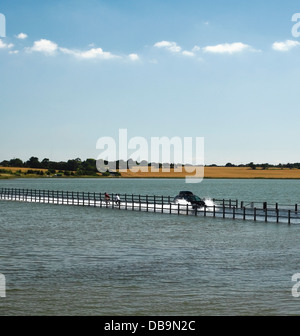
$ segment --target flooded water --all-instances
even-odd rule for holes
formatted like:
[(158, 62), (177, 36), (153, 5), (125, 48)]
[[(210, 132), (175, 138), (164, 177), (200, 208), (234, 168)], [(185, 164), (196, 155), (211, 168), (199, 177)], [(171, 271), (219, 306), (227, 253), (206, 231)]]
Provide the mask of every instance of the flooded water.
[[(300, 272), (300, 226), (236, 220), (125, 211), (100, 208), (0, 201), (0, 272), (6, 278), (6, 298), (0, 297), (0, 315), (193, 315), (298, 315), (300, 311), (300, 298), (292, 297), (292, 275)], [(161, 195), (175, 195), (181, 190), (190, 190), (201, 197), (240, 199), (244, 201), (264, 201), (286, 204), (300, 203), (300, 180), (208, 180), (196, 185), (186, 185), (183, 180), (147, 179), (22, 179), (0, 181), (0, 187), (74, 191)]]

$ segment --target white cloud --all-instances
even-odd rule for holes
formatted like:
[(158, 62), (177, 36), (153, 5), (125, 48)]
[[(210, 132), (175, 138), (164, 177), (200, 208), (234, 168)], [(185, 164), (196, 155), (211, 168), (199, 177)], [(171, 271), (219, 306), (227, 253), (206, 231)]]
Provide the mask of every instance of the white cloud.
[(39, 52), (49, 55), (53, 55), (58, 49), (58, 45), (50, 40), (42, 39), (38, 41), (35, 41), (33, 47), (27, 49), (28, 51)]
[(184, 51), (183, 50), (182, 55), (186, 56), (191, 57), (195, 56), (194, 52), (188, 51)]
[(295, 47), (300, 46), (300, 42), (292, 40), (287, 40), (283, 42), (274, 42), (272, 46), (273, 49), (277, 51), (286, 52), (290, 50)]
[(86, 51), (73, 50), (65, 48), (59, 48), (59, 49), (62, 53), (71, 55), (81, 59), (109, 59), (118, 58), (120, 57), (112, 54), (113, 53), (108, 52), (104, 52), (102, 48), (92, 48)]
[(28, 35), (24, 33), (19, 33), (21, 34), (16, 35), (17, 38), (23, 40), (27, 38), (28, 36)]
[(71, 49), (60, 47), (54, 42), (44, 39), (38, 40), (40, 41), (35, 41), (33, 47), (27, 49), (28, 51), (33, 52), (39, 52), (43, 53), (47, 55), (52, 55), (59, 52), (63, 54), (71, 55), (80, 59), (111, 59), (120, 57), (112, 54), (113, 53), (103, 51), (103, 48), (92, 48), (85, 51)]
[(137, 54), (133, 53), (128, 56), (130, 60), (135, 61), (139, 60), (139, 56)]
[(17, 54), (20, 52), (17, 50), (12, 50), (14, 51), (9, 51), (9, 54)]
[(181, 50), (182, 50), (180, 46), (178, 46), (176, 42), (165, 41), (161, 41), (154, 44), (155, 47), (160, 48), (164, 48), (170, 51), (170, 52), (177, 53), (181, 52)]
[(197, 46), (194, 46), (194, 47), (191, 51), (183, 50), (182, 49), (176, 42), (165, 41), (161, 41), (154, 44), (154, 47), (161, 48), (163, 48), (171, 52), (176, 54), (180, 54), (184, 56), (193, 57), (195, 56), (195, 52), (199, 51), (201, 49)]
[(252, 49), (249, 45), (239, 42), (235, 42), (237, 43), (230, 43), (232, 44), (227, 43), (215, 45), (216, 46), (208, 46), (203, 48), (204, 52), (214, 53), (219, 54), (230, 54), (239, 53), (246, 50), (252, 50), (253, 52), (253, 47)]
[(192, 52), (195, 52), (200, 51), (201, 48), (199, 46), (195, 45), (192, 50)]
[(14, 47), (14, 44), (8, 44), (4, 43), (0, 38), (0, 49), (10, 49)]

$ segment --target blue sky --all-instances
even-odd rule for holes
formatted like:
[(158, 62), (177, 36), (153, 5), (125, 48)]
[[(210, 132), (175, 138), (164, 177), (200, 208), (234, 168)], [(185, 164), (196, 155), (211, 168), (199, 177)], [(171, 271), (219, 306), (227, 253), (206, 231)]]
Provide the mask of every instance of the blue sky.
[(6, 18), (6, 37), (0, 38), (0, 113), (1, 119), (0, 146), (0, 161), (16, 157), (26, 160), (33, 155), (42, 159), (46, 157), (56, 161), (74, 158), (97, 158), (96, 141), (105, 135), (117, 138), (119, 129), (126, 128), (130, 137), (204, 137), (205, 141), (205, 164), (213, 164), (260, 162), (278, 163), (299, 162), (299, 121), (300, 37), (292, 36), (292, 15), (300, 12), (299, 1), (265, 1), (225, 0), (209, 1), (107, 0), (61, 1), (1, 0), (0, 11)]

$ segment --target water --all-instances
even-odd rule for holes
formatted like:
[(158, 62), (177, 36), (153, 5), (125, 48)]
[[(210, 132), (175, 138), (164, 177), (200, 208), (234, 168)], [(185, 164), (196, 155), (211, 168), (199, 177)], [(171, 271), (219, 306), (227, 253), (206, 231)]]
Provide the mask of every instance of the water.
[[(213, 218), (146, 213), (84, 207), (10, 202), (0, 201), (0, 272), (6, 276), (6, 298), (0, 298), (0, 315), (201, 315), (298, 315), (300, 311), (300, 298), (292, 297), (292, 274), (300, 272), (300, 226)], [(186, 185), (183, 180), (152, 179), (148, 180), (66, 179), (2, 180), (0, 186), (5, 187), (95, 192), (174, 195), (180, 190), (191, 190), (201, 197), (230, 198), (242, 200), (277, 202), (285, 204), (300, 203), (300, 181), (278, 180), (208, 180), (196, 185)]]

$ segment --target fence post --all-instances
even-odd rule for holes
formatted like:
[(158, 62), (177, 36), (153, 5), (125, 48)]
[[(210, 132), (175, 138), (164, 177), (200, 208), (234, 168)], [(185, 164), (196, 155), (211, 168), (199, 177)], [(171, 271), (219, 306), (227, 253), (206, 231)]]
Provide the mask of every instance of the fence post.
[(288, 223), (290, 226), (291, 222), (291, 210), (288, 210)]

